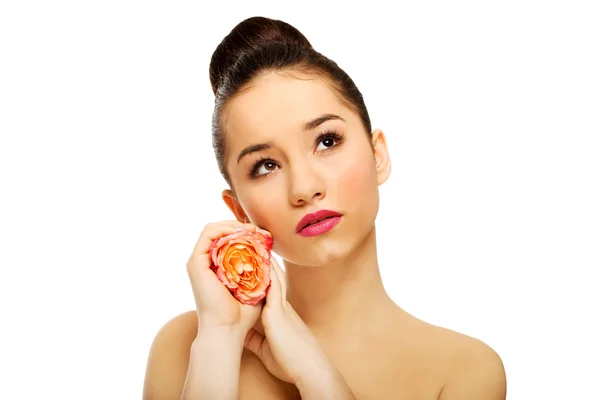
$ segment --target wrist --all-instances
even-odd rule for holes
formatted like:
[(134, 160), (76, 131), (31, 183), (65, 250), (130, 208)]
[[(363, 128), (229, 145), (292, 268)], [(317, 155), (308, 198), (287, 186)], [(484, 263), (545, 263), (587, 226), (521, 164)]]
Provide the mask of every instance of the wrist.
[(220, 363), (224, 365), (235, 363), (239, 363), (243, 350), (243, 341), (236, 332), (228, 333), (221, 331), (200, 332), (191, 345), (191, 358), (196, 358), (202, 360)]
[(212, 341), (214, 340), (225, 341), (241, 341), (242, 345), (246, 334), (247, 333), (245, 329), (238, 325), (211, 325), (198, 323), (198, 330), (196, 340), (205, 339)]
[(346, 400), (355, 399), (348, 385), (340, 371), (331, 363), (320, 365), (311, 369), (301, 376), (295, 383), (303, 399), (318, 399), (325, 398), (334, 400)]
[(319, 380), (323, 380), (335, 374), (336, 368), (326, 354), (321, 348), (310, 347), (304, 349), (299, 353), (295, 363), (293, 382), (296, 386), (309, 386), (310, 384)]
[(199, 329), (197, 335), (192, 344), (191, 349), (192, 355), (197, 354), (203, 354), (203, 357), (216, 358), (228, 362), (224, 360), (240, 360), (243, 350), (243, 346), (245, 334), (241, 330), (234, 327), (224, 326), (214, 327)]

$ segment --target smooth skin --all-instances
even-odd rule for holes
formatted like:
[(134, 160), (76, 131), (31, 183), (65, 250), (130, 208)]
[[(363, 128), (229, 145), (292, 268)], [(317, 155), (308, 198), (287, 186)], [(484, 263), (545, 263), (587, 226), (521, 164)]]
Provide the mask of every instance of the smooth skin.
[[(225, 300), (225, 292), (218, 290), (202, 255), (208, 247), (208, 239), (217, 234), (203, 232), (188, 266), (197, 308), (173, 318), (161, 328), (151, 346), (144, 385), (144, 400), (191, 398), (246, 399), (483, 399), (499, 400), (506, 398), (506, 377), (502, 361), (493, 349), (475, 338), (424, 322), (406, 312), (391, 300), (382, 284), (377, 257), (375, 224), (379, 203), (379, 188), (391, 174), (391, 162), (384, 132), (373, 129), (371, 143), (358, 117), (324, 79), (297, 73), (264, 73), (227, 106), (223, 116), (227, 147), (227, 165), (233, 187), (222, 192), (223, 199), (239, 224), (248, 223), (270, 232), (274, 240), (273, 251), (283, 259), (283, 269), (272, 259), (273, 285), (266, 300), (253, 308), (242, 308)], [(294, 228), (304, 214), (319, 209), (335, 210), (343, 215), (340, 223), (328, 233), (308, 238), (299, 236)], [(271, 142), (273, 147), (245, 156), (237, 163), (238, 153), (249, 144)], [(342, 118), (329, 120), (305, 130), (305, 123), (325, 114), (334, 114)], [(252, 179), (247, 172), (260, 157), (269, 158), (257, 170), (260, 178)], [(333, 131), (344, 135), (341, 141), (318, 139), (318, 134)]]

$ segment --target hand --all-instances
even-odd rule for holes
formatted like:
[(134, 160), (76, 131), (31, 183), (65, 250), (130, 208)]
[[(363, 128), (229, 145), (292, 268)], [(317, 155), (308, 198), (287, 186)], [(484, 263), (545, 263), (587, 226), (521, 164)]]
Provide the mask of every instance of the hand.
[(289, 303), (286, 298), (286, 286), (285, 273), (278, 264), (274, 257), (271, 257), (271, 285), (266, 296), (266, 303), (261, 314), (261, 320), (264, 330), (264, 335), (254, 329), (249, 330), (244, 341), (244, 346), (259, 357), (268, 371), (280, 380), (290, 383), (296, 384), (311, 374), (318, 373), (320, 369), (333, 367), (315, 337)]
[(263, 302), (253, 306), (240, 303), (229, 291), (210, 268), (211, 259), (208, 253), (210, 245), (214, 240), (232, 233), (241, 228), (256, 232), (256, 225), (246, 224), (236, 221), (223, 221), (221, 222), (207, 224), (201, 234), (187, 263), (187, 269), (195, 299), (198, 318), (198, 337), (203, 332), (219, 330), (233, 331), (241, 336), (240, 342), (249, 330), (256, 322), (261, 312)]

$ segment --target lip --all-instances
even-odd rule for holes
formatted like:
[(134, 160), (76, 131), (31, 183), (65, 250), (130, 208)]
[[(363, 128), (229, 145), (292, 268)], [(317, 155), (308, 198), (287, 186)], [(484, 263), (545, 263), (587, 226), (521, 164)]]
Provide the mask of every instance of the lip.
[(309, 224), (313, 223), (320, 219), (332, 217), (339, 217), (343, 214), (333, 211), (324, 209), (323, 210), (319, 210), (313, 213), (309, 213), (304, 216), (298, 223), (296, 228), (296, 232), (298, 233)]
[(309, 225), (297, 233), (301, 236), (306, 237), (310, 237), (319, 235), (329, 231), (338, 224), (341, 220), (342, 216), (331, 217), (314, 224)]

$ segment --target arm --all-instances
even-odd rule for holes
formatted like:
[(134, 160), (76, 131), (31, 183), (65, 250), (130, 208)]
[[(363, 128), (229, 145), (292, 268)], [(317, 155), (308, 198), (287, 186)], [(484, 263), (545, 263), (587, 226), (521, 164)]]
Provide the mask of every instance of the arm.
[(239, 382), (241, 358), (243, 347), (243, 335), (236, 331), (229, 329), (213, 329), (198, 334), (191, 347), (190, 358), (187, 375), (182, 393), (181, 400), (210, 400), (214, 399), (237, 400), (239, 393)]
[[(222, 399), (237, 398), (242, 340), (230, 330), (198, 330), (196, 310), (181, 314), (167, 322), (158, 332), (152, 343), (148, 358), (142, 396), (143, 400), (173, 400), (202, 398)], [(239, 354), (235, 351), (238, 342)], [(223, 391), (222, 395), (217, 390)]]
[(324, 365), (315, 368), (312, 374), (304, 377), (297, 382), (297, 386), (303, 400), (320, 399), (326, 398), (333, 400), (357, 400), (343, 377), (339, 371), (331, 362), (327, 361)]
[(294, 384), (298, 389), (303, 400), (355, 400), (356, 398), (342, 375), (323, 350), (318, 341), (287, 300), (285, 274), (273, 257), (271, 267), (271, 287), (267, 294), (266, 303), (261, 315), (261, 321), (264, 328), (264, 333), (251, 328), (244, 341), (244, 346), (256, 355), (270, 373), (282, 381)]

